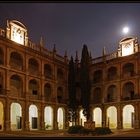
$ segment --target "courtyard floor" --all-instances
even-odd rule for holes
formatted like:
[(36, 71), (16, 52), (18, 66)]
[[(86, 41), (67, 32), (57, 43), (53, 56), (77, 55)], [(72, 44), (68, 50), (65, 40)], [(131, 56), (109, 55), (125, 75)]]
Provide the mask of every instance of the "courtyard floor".
[(125, 129), (121, 130), (112, 130), (113, 134), (105, 135), (96, 136), (88, 135), (69, 134), (65, 131), (59, 131), (61, 130), (57, 131), (58, 130), (52, 131), (16, 131), (12, 132), (14, 131), (4, 132), (0, 132), (0, 138), (6, 138), (10, 137), (15, 139), (16, 138), (18, 139), (19, 137), (24, 138), (45, 138), (49, 137), (49, 139), (52, 138), (57, 138), (61, 139), (66, 138), (77, 138), (75, 139), (80, 138), (80, 139), (83, 138), (103, 138), (107, 139), (120, 138), (125, 138), (126, 136), (127, 140), (129, 138), (133, 139), (134, 138), (139, 138), (140, 140), (140, 129)]

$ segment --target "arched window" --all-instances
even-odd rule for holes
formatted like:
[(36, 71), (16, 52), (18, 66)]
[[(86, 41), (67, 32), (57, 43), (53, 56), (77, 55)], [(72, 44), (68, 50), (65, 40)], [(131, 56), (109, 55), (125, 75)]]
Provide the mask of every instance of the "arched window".
[(52, 77), (52, 69), (50, 65), (49, 64), (45, 64), (44, 67), (44, 75), (47, 80), (48, 78), (51, 79)]
[(125, 100), (133, 99), (135, 94), (134, 91), (134, 84), (132, 82), (128, 82), (123, 85), (123, 89), (122, 98)]
[(102, 70), (98, 70), (94, 72), (93, 79), (93, 83), (98, 83), (102, 82), (103, 76)]
[(15, 69), (22, 70), (23, 70), (23, 60), (22, 56), (18, 53), (16, 52), (12, 52), (10, 55), (10, 66)]
[(20, 77), (17, 75), (12, 75), (10, 79), (10, 92), (15, 95), (21, 95), (22, 93), (23, 87), (21, 77)]
[(46, 85), (45, 83), (44, 89), (44, 93), (45, 99), (46, 101), (50, 101), (51, 99), (51, 86), (48, 82)]
[(39, 87), (38, 82), (34, 79), (33, 79), (29, 81), (29, 89), (30, 95), (38, 95), (39, 89)]
[(123, 77), (126, 78), (124, 77), (134, 76), (134, 64), (130, 63), (128, 63), (124, 65), (123, 68)]
[(28, 68), (29, 66), (28, 70), (29, 68), (29, 73), (32, 74), (37, 75), (39, 72), (39, 65), (36, 59), (32, 58), (31, 59), (30, 57), (29, 62)]
[(58, 87), (57, 92), (57, 99), (58, 103), (62, 103), (63, 101), (63, 95), (64, 97), (63, 92), (63, 88), (62, 87)]
[(115, 67), (110, 67), (108, 70), (108, 80), (113, 80), (117, 78), (117, 68)]
[(117, 89), (115, 85), (112, 85), (108, 87), (107, 94), (107, 102), (111, 102), (116, 101), (117, 97)]

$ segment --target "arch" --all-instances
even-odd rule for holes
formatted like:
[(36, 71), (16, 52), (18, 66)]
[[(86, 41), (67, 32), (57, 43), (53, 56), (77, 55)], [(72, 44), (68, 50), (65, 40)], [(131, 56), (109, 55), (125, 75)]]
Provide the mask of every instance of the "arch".
[(17, 52), (11, 52), (10, 57), (10, 66), (15, 69), (22, 70), (23, 70), (23, 59), (22, 55)]
[(95, 127), (102, 127), (102, 110), (98, 107), (96, 107), (93, 111), (93, 121), (95, 121)]
[(22, 108), (20, 104), (18, 103), (12, 103), (11, 106), (11, 116), (10, 114), (11, 118), (10, 116), (11, 120), (10, 118), (11, 124), (11, 130), (18, 130), (22, 128)]
[(0, 65), (3, 65), (4, 63), (4, 53), (2, 48), (0, 46)]
[(63, 92), (63, 88), (62, 87), (58, 87), (57, 90), (57, 101), (60, 103), (64, 102), (63, 101), (63, 95), (64, 97)]
[(102, 92), (101, 94), (101, 88), (98, 87), (94, 89), (93, 94), (91, 99), (92, 101), (92, 103), (100, 103), (101, 102), (102, 94), (101, 96)]
[(39, 71), (39, 64), (37, 60), (33, 58), (30, 58), (28, 62), (28, 69), (30, 74), (34, 74), (37, 75)]
[(38, 129), (38, 110), (37, 106), (32, 104), (31, 106), (30, 104), (29, 111), (29, 127), (31, 130), (34, 129)]
[(52, 130), (53, 128), (53, 108), (50, 106), (46, 106), (44, 110), (44, 115), (45, 129), (48, 130)]
[(93, 77), (93, 81), (94, 83), (98, 83), (102, 81), (103, 77), (103, 73), (102, 70), (98, 70), (94, 72)]
[(107, 102), (111, 102), (116, 101), (117, 97), (117, 90), (116, 85), (110, 85), (107, 90)]
[(134, 126), (134, 109), (133, 105), (128, 104), (130, 105), (125, 105), (123, 108), (123, 128), (133, 128)]
[(120, 43), (133, 39), (135, 38), (132, 37), (129, 37), (121, 39)]
[(30, 95), (38, 95), (39, 90), (39, 86), (37, 81), (35, 79), (31, 79), (29, 82), (29, 91)]
[(79, 119), (79, 124), (83, 126), (84, 126), (84, 122), (88, 121), (87, 120), (85, 116), (83, 114), (83, 109), (81, 109), (79, 113), (80, 118)]
[(21, 77), (17, 75), (12, 75), (10, 78), (10, 92), (15, 95), (17, 94), (18, 96), (20, 94), (21, 96), (23, 88), (22, 83), (23, 83)]
[(115, 128), (116, 130), (117, 126), (117, 110), (115, 106), (111, 106), (107, 108), (107, 124), (109, 127), (110, 128)]
[(58, 129), (64, 129), (64, 109), (61, 107), (59, 107), (57, 111), (57, 119), (58, 125)]
[(4, 129), (4, 109), (3, 104), (0, 100), (0, 131), (3, 131)]
[(113, 80), (117, 78), (117, 68), (115, 67), (110, 67), (108, 70), (108, 74), (107, 77), (108, 75), (108, 80)]
[(26, 30), (27, 30), (27, 29), (24, 24), (16, 20), (11, 20), (10, 22), (18, 25)]
[(127, 63), (125, 64), (124, 64), (122, 69), (123, 73), (123, 77), (125, 78), (126, 77), (133, 76), (134, 74), (134, 64), (132, 63)]
[(45, 100), (47, 101), (51, 101), (51, 91), (52, 89), (50, 84), (48, 83), (46, 83), (44, 87), (44, 92)]
[(134, 84), (132, 82), (128, 82), (123, 85), (122, 96), (123, 100), (129, 100), (134, 98)]
[(52, 69), (51, 65), (47, 64), (45, 64), (44, 67), (44, 75), (46, 79), (51, 79), (52, 77)]

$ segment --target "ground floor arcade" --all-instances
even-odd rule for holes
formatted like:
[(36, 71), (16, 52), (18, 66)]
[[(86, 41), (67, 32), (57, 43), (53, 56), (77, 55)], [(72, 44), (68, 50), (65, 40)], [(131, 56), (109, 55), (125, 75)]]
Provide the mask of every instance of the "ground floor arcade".
[[(60, 105), (52, 104), (53, 105), (31, 102), (25, 102), (13, 100), (11, 100), (4, 102), (4, 100), (0, 100), (0, 131), (11, 130), (13, 131), (18, 130), (62, 130), (67, 128), (70, 124), (68, 121), (67, 112), (68, 108), (64, 105)], [(140, 121), (139, 123), (140, 117), (139, 111), (140, 109), (140, 102), (138, 101), (132, 101), (134, 102), (129, 102), (109, 104), (103, 104), (93, 105), (91, 109), (92, 120), (95, 122), (95, 127), (103, 127), (108, 126), (112, 129), (116, 129), (135, 128), (140, 128)], [(79, 111), (77, 113), (78, 116), (76, 124), (84, 125), (85, 120), (87, 119), (83, 116), (83, 109), (79, 107)]]

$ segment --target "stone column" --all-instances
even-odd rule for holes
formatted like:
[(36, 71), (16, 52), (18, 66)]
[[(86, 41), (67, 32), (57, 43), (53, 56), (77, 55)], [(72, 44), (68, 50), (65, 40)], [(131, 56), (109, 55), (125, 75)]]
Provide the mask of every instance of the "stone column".
[(41, 128), (40, 126), (41, 130), (45, 130), (45, 126), (44, 115), (44, 104), (42, 102), (41, 106), (40, 115), (40, 124)]
[(25, 102), (25, 130), (28, 131), (29, 131), (29, 103), (27, 99)]
[(106, 127), (106, 108), (102, 106), (102, 127)]
[(54, 113), (54, 119), (53, 123), (54, 127), (53, 126), (54, 130), (58, 130), (58, 126), (57, 117), (57, 109), (59, 108), (55, 107), (54, 108), (53, 113), (54, 111), (53, 115)]
[(140, 128), (139, 123), (139, 104), (137, 103), (136, 102), (135, 107), (134, 113), (135, 115), (134, 128), (137, 129), (139, 129)]
[(5, 126), (6, 127), (4, 127), (6, 131), (10, 131), (11, 130), (10, 123), (10, 101), (8, 97), (7, 96), (5, 110), (4, 109), (5, 118), (5, 123), (4, 121)]
[(117, 108), (117, 129), (122, 129), (122, 112), (123, 114), (122, 110), (121, 105), (118, 105)]

